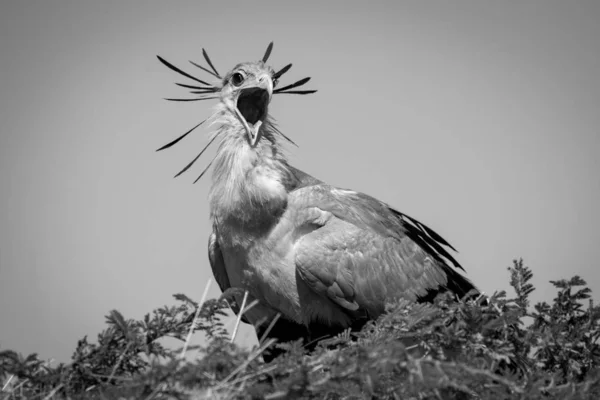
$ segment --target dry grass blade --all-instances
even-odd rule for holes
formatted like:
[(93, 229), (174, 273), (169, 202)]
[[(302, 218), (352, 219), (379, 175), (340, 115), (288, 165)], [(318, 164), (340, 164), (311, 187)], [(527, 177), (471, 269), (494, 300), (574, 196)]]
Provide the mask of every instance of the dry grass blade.
[(239, 366), (220, 382), (215, 389), (219, 389), (224, 387), (228, 384), (230, 380), (240, 372), (244, 370), (252, 361), (266, 350), (271, 345), (277, 341), (274, 339), (269, 339), (257, 349), (252, 353), (248, 356), (247, 360)]
[(255, 299), (244, 309), (243, 313), (245, 313), (252, 309), (254, 307), (259, 303), (259, 301)]
[(23, 386), (28, 382), (29, 382), (29, 379), (27, 378), (19, 382), (19, 384), (10, 391), (11, 394), (15, 392), (19, 389), (22, 391)]
[(235, 340), (241, 319), (245, 310), (245, 307), (248, 296), (248, 292), (247, 289), (244, 293), (244, 294), (241, 306), (241, 310), (238, 314), (232, 335), (229, 343), (233, 343)]
[(281, 316), (281, 312), (280, 314), (279, 311), (270, 323), (266, 330), (263, 334), (259, 341), (259, 343), (263, 343), (264, 341), (267, 337), (270, 332), (273, 328), (277, 321)]
[(44, 396), (44, 400), (48, 400), (52, 398), (64, 385), (65, 384), (60, 384), (52, 390), (45, 398)]
[(203, 305), (206, 300), (209, 288), (213, 279), (209, 278), (206, 285), (200, 302), (197, 307), (193, 321), (185, 341), (180, 357), (182, 360), (185, 358), (185, 354), (195, 328), (196, 322), (198, 318)]
[[(466, 371), (473, 375), (482, 375), (487, 377), (494, 381), (498, 382), (504, 385), (509, 388), (516, 393), (522, 393), (524, 392), (523, 388), (519, 387), (516, 383), (497, 374), (493, 372), (467, 366), (467, 365), (456, 366)], [(440, 365), (443, 363), (440, 361), (435, 361), (436, 365)], [(447, 363), (451, 365), (453, 363)]]
[(168, 386), (164, 383), (159, 383), (161, 384), (156, 385), (155, 389), (144, 399), (146, 400), (150, 400), (153, 398), (162, 390)]
[(265, 397), (265, 400), (271, 400), (282, 399), (286, 398), (287, 395), (288, 397), (289, 392), (287, 391), (280, 391), (282, 390), (275, 392), (270, 394)]
[[(90, 373), (90, 376), (103, 379), (108, 379), (110, 378), (116, 381), (129, 382), (133, 381), (135, 379), (132, 377), (128, 377), (114, 376), (112, 377), (107, 375), (101, 374)], [(92, 390), (95, 385), (89, 387), (85, 390), (87, 391)]]
[[(249, 305), (245, 307), (244, 311), (242, 313), (242, 317), (243, 319), (243, 315), (250, 310), (255, 306), (259, 304), (258, 300), (254, 299)], [(232, 323), (233, 321), (234, 326), (237, 321), (237, 315), (236, 318), (228, 321), (227, 323), (227, 327), (229, 327)], [(259, 323), (260, 325), (260, 322), (266, 321), (266, 319), (261, 319)]]
[(11, 374), (11, 375), (7, 380), (3, 386), (1, 391), (4, 392), (5, 390), (8, 386), (14, 377), (14, 374)]
[(230, 382), (229, 381), (229, 385), (234, 385), (260, 375), (268, 373), (280, 367), (279, 365), (270, 365), (267, 367), (262, 369), (235, 379)]

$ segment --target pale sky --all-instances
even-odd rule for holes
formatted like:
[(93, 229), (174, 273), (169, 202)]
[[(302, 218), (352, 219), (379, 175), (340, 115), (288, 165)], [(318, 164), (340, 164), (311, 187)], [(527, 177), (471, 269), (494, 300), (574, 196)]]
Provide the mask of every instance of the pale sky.
[[(270, 109), (282, 131), (300, 145), (290, 149), (292, 164), (329, 183), (368, 193), (431, 226), (455, 246), (471, 280), (487, 293), (508, 288), (507, 265), (520, 256), (534, 271), (535, 301), (553, 299), (549, 280), (581, 275), (597, 294), (600, 289), (598, 230), (600, 195), (600, 1), (538, 1), (514, 2), (480, 1), (342, 2), (90, 2), (72, 1), (4, 2), (0, 10), (0, 348), (68, 361), (79, 338), (88, 334), (92, 340), (104, 327), (104, 316), (113, 308), (134, 319), (164, 304), (174, 304), (171, 294), (184, 293), (198, 300), (211, 273), (207, 257), (207, 240), (210, 228), (207, 200), (208, 179), (191, 184), (210, 158), (201, 159), (191, 174), (171, 178), (198, 153), (209, 131), (202, 130), (164, 153), (153, 152), (209, 115), (212, 102), (170, 103), (161, 99), (185, 94), (172, 83), (186, 81), (157, 62), (157, 54), (205, 79), (210, 77), (188, 64), (187, 60), (202, 61), (200, 48), (205, 47), (221, 74), (239, 62), (261, 58), (269, 41), (276, 42), (270, 61), (275, 70), (292, 61), (282, 85), (310, 75), (314, 96), (275, 96)], [(237, 342), (253, 345), (254, 333), (244, 328)], [(213, 283), (210, 296), (218, 296), (218, 287)]]

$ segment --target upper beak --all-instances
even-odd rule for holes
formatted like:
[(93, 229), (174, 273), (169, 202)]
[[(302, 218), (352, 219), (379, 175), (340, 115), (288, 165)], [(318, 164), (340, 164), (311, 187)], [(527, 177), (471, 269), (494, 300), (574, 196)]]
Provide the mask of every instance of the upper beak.
[(248, 136), (249, 143), (253, 148), (261, 137), (261, 132), (260, 128), (267, 113), (267, 109), (271, 99), (273, 91), (273, 83), (270, 75), (265, 73), (255, 78), (253, 82), (249, 82), (239, 91), (233, 111), (236, 116), (245, 129)]
[(269, 100), (270, 100), (273, 93), (273, 82), (270, 75), (266, 73), (264, 73), (258, 77), (256, 81), (257, 81), (256, 86), (257, 87), (261, 88), (267, 91), (269, 95)]

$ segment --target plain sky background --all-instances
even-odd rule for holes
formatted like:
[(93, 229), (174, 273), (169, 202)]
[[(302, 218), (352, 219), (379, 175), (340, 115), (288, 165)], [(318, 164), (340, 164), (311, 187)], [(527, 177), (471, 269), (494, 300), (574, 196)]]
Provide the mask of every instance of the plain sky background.
[[(211, 273), (205, 249), (210, 228), (207, 200), (208, 179), (191, 183), (210, 159), (209, 155), (187, 175), (171, 179), (204, 145), (208, 131), (200, 131), (165, 153), (153, 152), (209, 115), (211, 102), (169, 103), (161, 99), (186, 94), (172, 83), (187, 81), (158, 63), (156, 53), (204, 79), (211, 77), (188, 64), (186, 60), (202, 61), (200, 48), (205, 47), (221, 74), (239, 62), (261, 58), (269, 41), (276, 42), (269, 62), (276, 69), (293, 62), (281, 85), (310, 75), (317, 93), (309, 96), (275, 96), (270, 109), (283, 131), (300, 145), (290, 149), (292, 164), (330, 183), (368, 193), (433, 227), (455, 246), (470, 278), (486, 293), (508, 288), (507, 265), (520, 256), (534, 270), (535, 300), (551, 300), (554, 293), (548, 281), (580, 274), (597, 293), (600, 289), (598, 228), (600, 195), (600, 1), (541, 1), (514, 2), (482, 1), (342, 2), (223, 2), (11, 1), (0, 5), (0, 348), (68, 361), (78, 339), (87, 334), (94, 340), (109, 310), (118, 309), (127, 317), (139, 318), (156, 307), (175, 303), (170, 295), (181, 292), (198, 300)], [(253, 331), (244, 328), (238, 340), (241, 344), (255, 344)], [(216, 283), (209, 295), (219, 295)]]

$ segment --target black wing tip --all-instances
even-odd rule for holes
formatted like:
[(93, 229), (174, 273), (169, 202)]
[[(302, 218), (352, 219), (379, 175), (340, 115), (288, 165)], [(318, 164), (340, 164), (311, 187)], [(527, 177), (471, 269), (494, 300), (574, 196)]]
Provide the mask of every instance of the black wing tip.
[(456, 268), (466, 272), (464, 268), (443, 246), (448, 247), (457, 253), (459, 252), (436, 232), (427, 226), (415, 219), (390, 207), (391, 211), (404, 221), (409, 223), (405, 224), (409, 236), (435, 258), (439, 261), (447, 260), (446, 262), (450, 263)]

